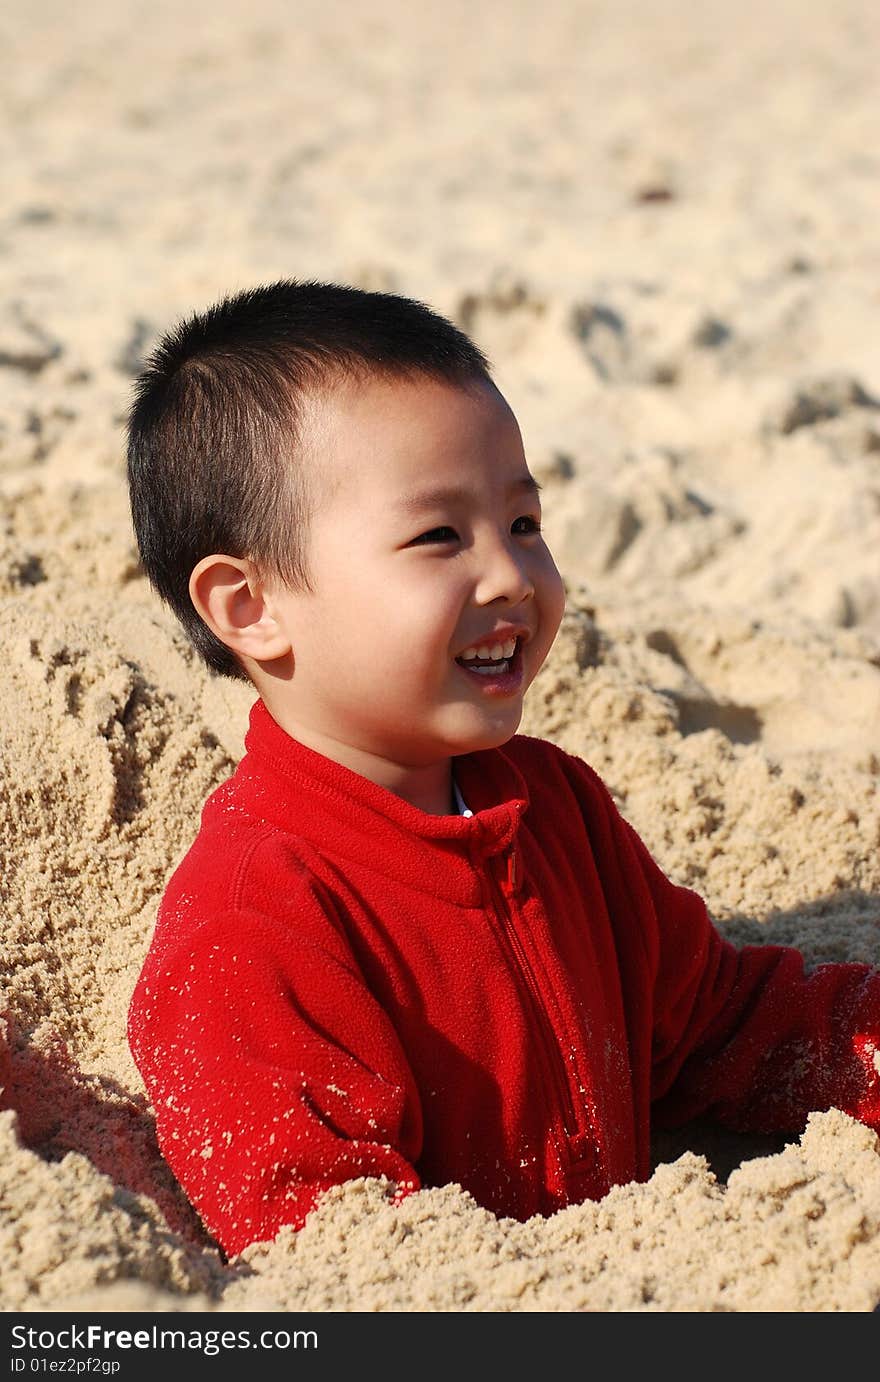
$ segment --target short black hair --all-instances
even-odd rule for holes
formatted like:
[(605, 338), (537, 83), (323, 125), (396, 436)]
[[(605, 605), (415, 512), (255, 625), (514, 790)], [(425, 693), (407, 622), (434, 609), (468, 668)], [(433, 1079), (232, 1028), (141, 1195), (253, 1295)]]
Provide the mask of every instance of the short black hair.
[(196, 651), (215, 672), (246, 681), (240, 662), (198, 616), (189, 594), (190, 573), (202, 558), (215, 552), (250, 559), (263, 577), (275, 576), (295, 589), (310, 589), (306, 542), (316, 489), (296, 459), (301, 399), (343, 377), (403, 377), (423, 375), (457, 384), (490, 379), (488, 360), (468, 336), (425, 304), (400, 295), (367, 291), (345, 285), (287, 279), (237, 293), (181, 322), (161, 339), (138, 377), (128, 420), (127, 472), (132, 519), (141, 561), (152, 586), (177, 616)]

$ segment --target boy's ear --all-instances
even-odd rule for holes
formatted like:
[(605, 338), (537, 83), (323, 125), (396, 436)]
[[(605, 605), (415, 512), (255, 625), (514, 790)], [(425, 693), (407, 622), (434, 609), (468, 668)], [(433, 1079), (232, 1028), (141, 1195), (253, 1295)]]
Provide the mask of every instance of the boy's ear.
[(196, 611), (216, 636), (234, 653), (258, 661), (269, 661), (283, 656), (291, 651), (291, 640), (276, 617), (273, 604), (267, 599), (263, 584), (247, 560), (220, 554), (213, 554), (202, 559), (192, 571), (189, 583), (189, 593)]

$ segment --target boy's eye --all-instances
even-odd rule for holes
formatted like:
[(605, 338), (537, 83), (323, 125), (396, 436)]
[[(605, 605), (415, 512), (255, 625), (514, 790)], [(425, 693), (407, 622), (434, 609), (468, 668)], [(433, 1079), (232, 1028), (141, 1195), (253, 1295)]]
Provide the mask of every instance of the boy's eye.
[[(443, 525), (430, 530), (415, 538), (412, 545), (425, 544), (457, 540), (458, 534), (453, 528), (447, 525)], [(529, 535), (541, 532), (541, 521), (531, 515), (524, 515), (515, 520), (512, 529), (517, 532), (517, 524), (527, 525), (518, 531), (517, 535)]]
[(454, 529), (448, 526), (441, 526), (428, 531), (412, 541), (416, 544), (443, 541), (457, 538), (457, 534)]

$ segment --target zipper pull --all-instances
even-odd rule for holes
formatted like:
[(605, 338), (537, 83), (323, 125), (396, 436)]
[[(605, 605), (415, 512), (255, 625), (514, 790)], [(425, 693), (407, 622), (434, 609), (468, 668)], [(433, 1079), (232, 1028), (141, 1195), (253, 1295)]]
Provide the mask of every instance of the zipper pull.
[(519, 858), (516, 849), (512, 848), (508, 856), (507, 871), (507, 888), (510, 893), (516, 892), (519, 886), (520, 872)]

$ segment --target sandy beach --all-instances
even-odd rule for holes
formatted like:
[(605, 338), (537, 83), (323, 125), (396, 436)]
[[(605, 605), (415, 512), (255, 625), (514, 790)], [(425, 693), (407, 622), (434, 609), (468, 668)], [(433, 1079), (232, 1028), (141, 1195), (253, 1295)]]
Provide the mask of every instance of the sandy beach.
[(566, 582), (569, 603), (555, 647), (527, 696), (522, 726), (589, 761), (670, 877), (700, 891), (720, 929), (737, 944), (796, 944), (812, 967), (832, 959), (880, 964), (880, 502), (880, 32), (871, 0), (781, 0), (776, 4), (636, 0), (448, 1), (444, 6), (225, 0), (178, 7), (95, 0), (71, 18), (59, 0), (13, 0), (0, 14), (3, 204), (0, 216), (0, 574), (5, 655), (0, 664), (0, 1264), (3, 1311), (872, 1311), (880, 1305), (880, 1138), (832, 1108), (784, 1138), (744, 1138), (699, 1125), (657, 1138), (652, 1179), (526, 1224), (495, 1218), (455, 1185), (424, 1189), (394, 1208), (389, 1185), (362, 1180), (332, 1192), (303, 1227), (226, 1262), (199, 1224), (157, 1151), (152, 1111), (125, 1042), (125, 1016), (165, 881), (193, 838), (205, 796), (235, 769), (254, 692), (208, 675), (139, 570), (125, 490), (124, 424), (133, 378), (160, 331), (226, 292), (289, 276), (398, 291), (428, 302), (474, 335), (519, 419), (532, 469), (544, 487), (546, 535)]

